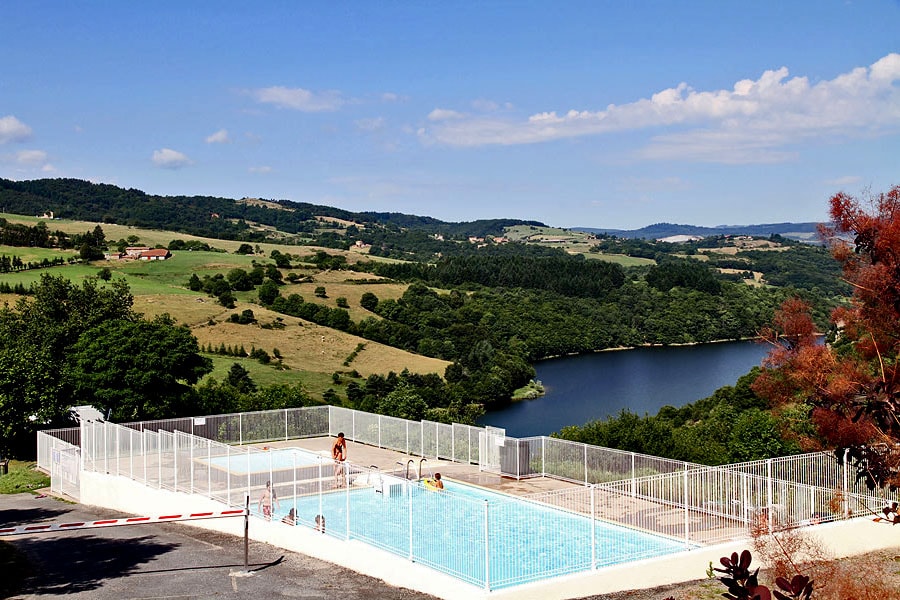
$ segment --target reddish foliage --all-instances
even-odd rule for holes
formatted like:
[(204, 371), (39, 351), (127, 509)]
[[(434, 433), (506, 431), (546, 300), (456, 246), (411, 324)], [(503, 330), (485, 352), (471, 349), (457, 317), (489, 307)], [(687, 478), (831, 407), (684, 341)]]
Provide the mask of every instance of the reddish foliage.
[[(836, 347), (817, 345), (808, 306), (798, 298), (786, 301), (776, 315), (771, 329), (761, 334), (774, 348), (764, 364), (765, 369), (752, 388), (775, 405), (804, 401), (815, 407), (812, 419), (826, 443), (839, 447), (880, 447), (888, 450), (865, 454), (867, 472), (873, 472), (871, 461), (882, 455), (887, 461), (900, 441), (900, 185), (887, 192), (862, 201), (843, 193), (836, 194), (830, 201), (830, 214), (834, 226), (820, 228), (820, 233), (828, 240), (835, 258), (841, 264), (844, 277), (854, 288), (852, 303), (832, 313), (832, 321), (838, 326), (841, 336)], [(874, 470), (884, 475), (877, 484), (900, 483), (896, 469)]]

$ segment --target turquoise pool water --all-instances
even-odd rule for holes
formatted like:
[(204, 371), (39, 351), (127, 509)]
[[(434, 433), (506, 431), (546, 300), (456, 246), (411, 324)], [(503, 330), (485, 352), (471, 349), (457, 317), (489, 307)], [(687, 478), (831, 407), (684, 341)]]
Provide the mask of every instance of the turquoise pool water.
[(316, 514), (325, 516), (325, 533), (344, 539), (357, 539), (426, 565), (475, 585), (497, 589), (565, 574), (682, 551), (691, 547), (681, 542), (597, 520), (592, 523), (591, 518), (467, 485), (449, 482), (444, 492), (425, 490), (419, 483), (412, 482), (378, 493), (368, 487), (293, 498), (280, 498), (279, 519), (296, 507), (299, 525), (315, 527)]
[(270, 471), (284, 470), (299, 467), (318, 465), (322, 459), (319, 455), (296, 448), (284, 448), (246, 454), (235, 453), (229, 456), (212, 457), (211, 459), (200, 459), (200, 462), (208, 462), (211, 466), (226, 470), (236, 475), (245, 475), (249, 473), (264, 473)]

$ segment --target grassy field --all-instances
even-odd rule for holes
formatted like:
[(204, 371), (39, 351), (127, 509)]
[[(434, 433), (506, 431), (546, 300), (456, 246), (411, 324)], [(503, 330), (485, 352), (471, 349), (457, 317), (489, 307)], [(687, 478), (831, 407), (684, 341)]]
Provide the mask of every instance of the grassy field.
[(12, 460), (9, 464), (9, 472), (5, 475), (0, 475), (0, 494), (11, 494), (27, 492), (42, 488), (49, 487), (50, 483), (49, 477), (35, 468), (35, 463)]
[[(277, 314), (256, 304), (256, 292), (238, 292), (236, 309), (226, 309), (213, 298), (189, 290), (186, 286), (191, 274), (203, 275), (226, 274), (233, 268), (251, 269), (254, 261), (265, 264), (272, 249), (300, 258), (313, 255), (319, 250), (344, 255), (350, 264), (371, 258), (359, 250), (344, 251), (306, 246), (290, 246), (261, 243), (258, 255), (238, 255), (233, 253), (242, 243), (117, 225), (101, 224), (107, 239), (113, 241), (137, 235), (139, 245), (168, 245), (173, 239), (198, 240), (228, 252), (196, 252), (178, 251), (167, 261), (106, 260), (21, 272), (0, 274), (0, 281), (27, 286), (39, 280), (42, 274), (59, 275), (78, 283), (88, 278), (95, 278), (104, 267), (112, 271), (113, 279), (124, 279), (134, 296), (134, 309), (148, 318), (167, 313), (190, 328), (201, 345), (244, 347), (249, 352), (252, 347), (264, 349), (271, 355), (276, 347), (283, 356), (284, 371), (249, 359), (214, 356), (215, 371), (210, 375), (222, 381), (233, 363), (240, 362), (258, 385), (302, 383), (312, 396), (320, 398), (325, 389), (333, 388), (339, 392), (349, 379), (346, 375), (339, 386), (332, 381), (332, 373), (356, 371), (363, 377), (407, 369), (412, 372), (443, 374), (448, 362), (416, 355), (295, 318)], [(336, 307), (338, 298), (346, 298), (353, 321), (376, 316), (358, 306), (362, 294), (370, 290), (381, 299), (398, 299), (408, 286), (402, 284), (358, 285), (352, 281), (373, 276), (349, 271), (320, 271), (309, 265), (294, 271), (312, 281), (296, 284), (286, 283), (281, 289), (282, 295), (299, 294), (307, 301)], [(51, 231), (61, 230), (71, 234), (92, 231), (97, 223), (62, 220), (46, 221), (38, 218), (7, 214), (2, 216), (9, 221), (32, 225), (43, 220)], [(19, 256), (26, 262), (63, 255), (67, 258), (75, 253), (53, 250), (0, 246), (0, 255)], [(259, 322), (254, 325), (238, 325), (227, 321), (230, 315), (251, 309)], [(348, 367), (343, 364), (361, 342), (366, 346)], [(20, 297), (0, 294), (0, 303), (15, 304)], [(317, 298), (314, 293), (317, 286), (326, 287), (327, 298)], [(261, 325), (283, 323), (284, 329), (263, 329)]]
[(587, 259), (600, 260), (616, 263), (626, 267), (651, 265), (656, 264), (654, 260), (634, 257), (618, 254), (608, 254), (593, 252), (589, 250), (597, 244), (595, 238), (589, 233), (558, 228), (520, 225), (505, 228), (505, 234), (510, 240), (562, 249), (570, 254), (580, 254)]

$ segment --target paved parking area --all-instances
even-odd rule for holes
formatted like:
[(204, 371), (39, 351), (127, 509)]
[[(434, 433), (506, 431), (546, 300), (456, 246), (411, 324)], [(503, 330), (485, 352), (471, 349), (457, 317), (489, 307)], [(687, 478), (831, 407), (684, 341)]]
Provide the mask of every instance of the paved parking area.
[[(429, 599), (429, 595), (388, 585), (382, 581), (324, 562), (251, 540), (249, 558), (251, 576), (244, 576), (244, 543), (242, 538), (208, 531), (176, 523), (104, 528), (6, 537), (0, 539), (10, 543), (29, 558), (33, 569), (26, 579), (26, 587), (16, 599), (46, 598), (64, 595), (75, 600), (151, 599), (260, 598), (290, 598)], [(0, 527), (39, 522), (70, 522), (125, 516), (113, 511), (64, 502), (49, 496), (41, 498), (31, 494), (0, 495)], [(8, 570), (0, 567), (0, 576), (8, 576)]]

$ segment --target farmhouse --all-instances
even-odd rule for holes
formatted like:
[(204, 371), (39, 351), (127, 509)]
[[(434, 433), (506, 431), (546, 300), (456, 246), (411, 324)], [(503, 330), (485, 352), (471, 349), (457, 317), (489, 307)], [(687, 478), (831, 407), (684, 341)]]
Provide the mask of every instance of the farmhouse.
[(166, 249), (152, 249), (140, 253), (138, 257), (141, 260), (166, 260), (171, 257), (171, 252)]
[(140, 247), (126, 247), (124, 254), (125, 258), (139, 258), (142, 253), (146, 252), (152, 249), (146, 246)]

